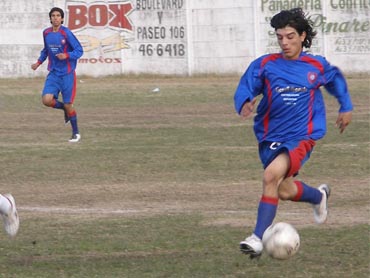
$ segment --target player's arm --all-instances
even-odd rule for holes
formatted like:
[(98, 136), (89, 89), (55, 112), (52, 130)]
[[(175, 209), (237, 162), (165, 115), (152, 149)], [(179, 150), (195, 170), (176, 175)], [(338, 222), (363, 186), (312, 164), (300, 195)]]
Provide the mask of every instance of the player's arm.
[(344, 133), (343, 132), (347, 126), (348, 126), (352, 119), (352, 111), (348, 111), (350, 112), (345, 112), (339, 113), (339, 114), (336, 121), (336, 126), (340, 129), (340, 133)]
[(36, 62), (37, 63), (32, 64), (31, 67), (34, 70), (36, 70), (46, 59), (48, 55), (48, 51), (46, 46), (45, 37), (44, 38), (44, 48), (41, 50), (40, 55)]
[(241, 78), (235, 93), (234, 97), (234, 101), (235, 109), (238, 114), (244, 118), (250, 116), (253, 112), (254, 106), (256, 102), (256, 96), (262, 91), (263, 85), (263, 78), (261, 74), (260, 65), (260, 59), (257, 59), (249, 66), (247, 70)]
[(67, 37), (68, 41), (71, 46), (73, 50), (67, 53), (69, 59), (77, 60), (78, 59), (83, 55), (83, 48), (79, 41), (74, 34), (70, 31), (67, 32)]
[(352, 113), (353, 107), (350, 95), (347, 84), (345, 78), (341, 72), (337, 67), (327, 64), (325, 68), (325, 77), (327, 81), (325, 85), (326, 90), (337, 99), (340, 106), (338, 116), (336, 121), (336, 125), (340, 130), (341, 134), (352, 120)]
[(242, 118), (244, 119), (249, 117), (253, 113), (255, 104), (256, 102), (256, 98), (253, 99), (253, 100), (245, 102), (243, 106), (242, 107), (241, 112), (239, 113)]

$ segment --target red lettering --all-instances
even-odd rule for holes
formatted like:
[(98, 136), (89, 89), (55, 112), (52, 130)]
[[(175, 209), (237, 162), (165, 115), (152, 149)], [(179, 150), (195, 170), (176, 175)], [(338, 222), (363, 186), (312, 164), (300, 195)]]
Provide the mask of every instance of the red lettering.
[(80, 58), (78, 62), (82, 64), (89, 64), (89, 63), (93, 64), (100, 63), (113, 64), (122, 63), (121, 58), (106, 58), (100, 57), (99, 59), (95, 58)]
[(116, 4), (112, 5), (114, 4), (109, 5), (109, 9), (113, 12), (114, 16), (110, 22), (109, 24), (110, 26), (125, 29), (132, 30), (132, 26), (130, 22), (127, 17), (127, 15), (132, 9), (133, 8), (131, 3), (127, 3), (123, 4), (119, 4), (121, 5)]
[(69, 14), (68, 21), (68, 27), (72, 30), (81, 28), (87, 24), (87, 16), (86, 18), (87, 11), (87, 7), (82, 5), (73, 5), (68, 7)]
[(130, 2), (121, 4), (111, 4), (107, 5), (101, 4), (94, 4), (90, 5), (86, 4), (80, 5), (70, 4), (69, 6), (67, 1), (68, 17), (68, 27), (73, 30), (89, 27), (105, 27), (107, 26), (115, 28), (123, 29), (132, 30), (133, 28), (128, 18), (128, 14), (133, 10), (133, 6)]
[(89, 24), (92, 26), (106, 26), (108, 22), (108, 10), (106, 6), (104, 5), (94, 5), (89, 8)]

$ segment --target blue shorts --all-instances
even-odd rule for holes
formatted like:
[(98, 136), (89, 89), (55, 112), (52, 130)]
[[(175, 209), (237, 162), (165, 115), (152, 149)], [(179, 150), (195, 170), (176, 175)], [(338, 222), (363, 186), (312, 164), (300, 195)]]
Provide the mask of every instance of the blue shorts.
[(73, 71), (67, 75), (59, 76), (53, 72), (49, 72), (46, 79), (43, 90), (42, 95), (43, 96), (47, 94), (53, 94), (55, 99), (58, 99), (59, 93), (61, 93), (63, 98), (63, 102), (67, 104), (73, 104), (76, 94), (76, 76), (75, 71)]
[(290, 161), (290, 165), (289, 170), (286, 176), (287, 177), (293, 176), (297, 175), (300, 169), (303, 165), (309, 158), (315, 144), (314, 140), (309, 139), (307, 140), (298, 140), (283, 142), (267, 142), (267, 141), (259, 143), (259, 155), (264, 168), (265, 169), (280, 153), (285, 152), (289, 155)]

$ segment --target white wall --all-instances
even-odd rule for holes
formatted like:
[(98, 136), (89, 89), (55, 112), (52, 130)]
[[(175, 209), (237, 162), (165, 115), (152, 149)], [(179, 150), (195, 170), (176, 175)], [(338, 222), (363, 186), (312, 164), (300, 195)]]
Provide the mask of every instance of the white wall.
[(324, 56), (347, 73), (370, 72), (370, 0), (213, 0), (103, 0), (99, 1), (79, 0), (3, 0), (0, 4), (0, 67), (1, 77), (26, 77), (46, 75), (46, 63), (34, 73), (29, 66), (36, 61), (43, 46), (42, 30), (50, 25), (48, 15), (49, 10), (54, 6), (58, 6), (66, 10), (65, 25), (70, 27), (83, 44), (85, 52), (78, 66), (77, 73), (94, 76), (131, 73), (149, 73), (189, 75), (203, 73), (242, 73), (250, 61), (265, 53), (279, 51), (273, 31), (269, 24), (269, 19), (282, 9), (288, 9), (301, 5), (313, 18), (318, 34), (311, 51)]

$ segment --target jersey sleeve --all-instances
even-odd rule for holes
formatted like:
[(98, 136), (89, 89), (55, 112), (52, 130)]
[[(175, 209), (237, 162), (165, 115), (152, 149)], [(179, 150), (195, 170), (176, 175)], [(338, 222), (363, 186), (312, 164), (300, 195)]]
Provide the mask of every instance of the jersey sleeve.
[(331, 65), (325, 60), (325, 66), (324, 70), (325, 82), (324, 86), (327, 91), (337, 99), (340, 106), (339, 112), (348, 112), (353, 110), (353, 106), (347, 84), (345, 78), (340, 70), (336, 67)]
[(73, 50), (68, 52), (69, 59), (77, 60), (78, 59), (83, 55), (83, 49), (80, 43), (73, 33), (69, 30), (65, 33), (67, 34), (67, 39), (72, 49)]
[(44, 48), (41, 50), (40, 55), (38, 59), (38, 63), (41, 64), (45, 61), (48, 56), (48, 51), (46, 46), (45, 37), (45, 32), (44, 30), (43, 35)]
[(47, 51), (45, 47), (41, 50), (40, 55), (38, 59), (38, 63), (41, 64), (46, 60), (47, 56)]
[(261, 67), (261, 63), (262, 59), (258, 57), (258, 59), (254, 61), (250, 64), (248, 68), (241, 78), (235, 93), (234, 96), (234, 104), (236, 112), (240, 115), (243, 105), (247, 102), (252, 101), (256, 96), (262, 92), (263, 84), (263, 79)]

